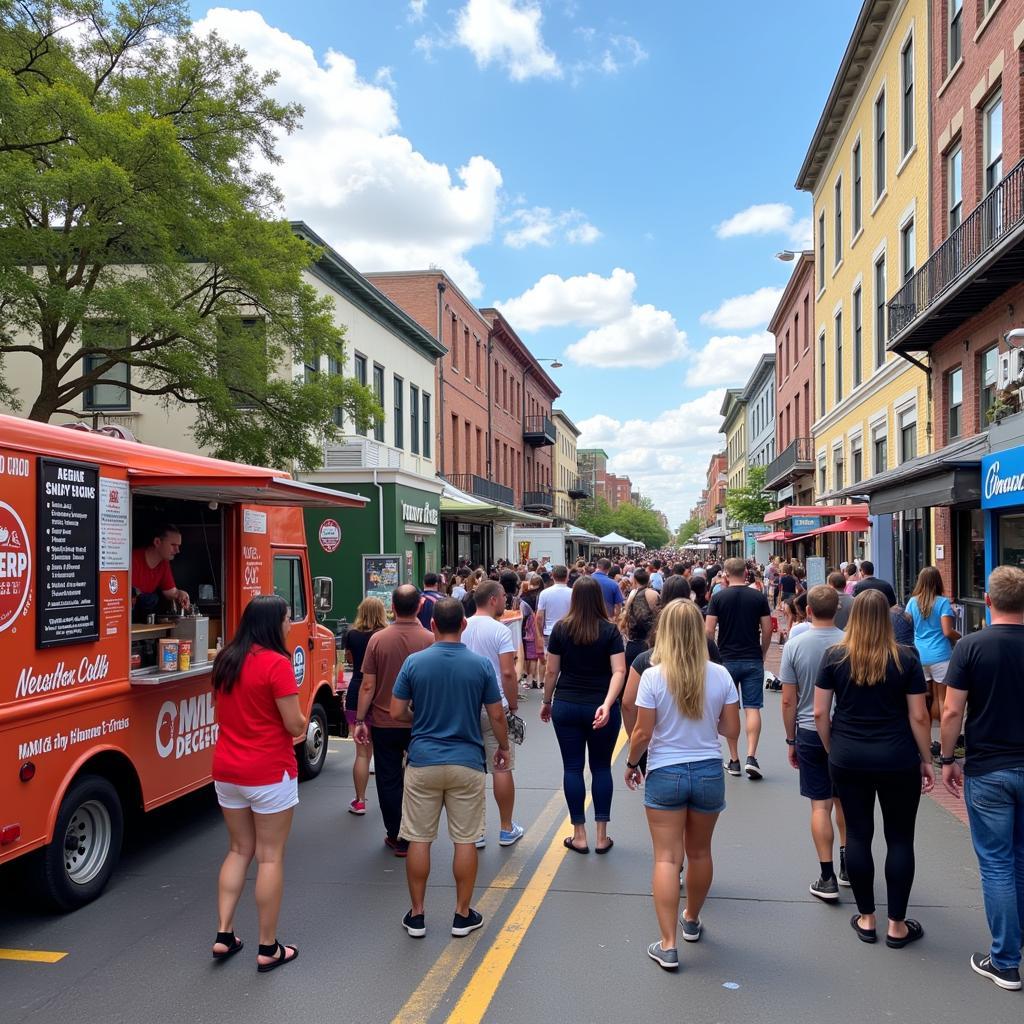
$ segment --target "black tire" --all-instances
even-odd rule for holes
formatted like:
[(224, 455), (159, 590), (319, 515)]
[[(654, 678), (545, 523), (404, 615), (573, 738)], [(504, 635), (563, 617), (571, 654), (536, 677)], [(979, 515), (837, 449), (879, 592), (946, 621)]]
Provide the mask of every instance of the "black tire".
[[(34, 881), (41, 899), (52, 909), (63, 912), (72, 911), (96, 899), (103, 891), (115, 869), (120, 857), (124, 830), (124, 815), (120, 797), (112, 782), (98, 775), (83, 775), (74, 781), (64, 796), (56, 822), (52, 841), (34, 857)], [(70, 844), (77, 835), (81, 845), (74, 849)]]
[(328, 749), (328, 723), (327, 714), (321, 703), (313, 703), (306, 735), (313, 735), (313, 751), (310, 751), (311, 741), (299, 744), (296, 748), (300, 781), (307, 781), (315, 778), (321, 773), (326, 760)]

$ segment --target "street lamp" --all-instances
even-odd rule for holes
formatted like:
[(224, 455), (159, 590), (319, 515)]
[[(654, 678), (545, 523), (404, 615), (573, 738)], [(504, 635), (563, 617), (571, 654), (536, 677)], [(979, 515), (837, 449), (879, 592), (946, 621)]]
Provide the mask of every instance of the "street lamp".
[(775, 258), (783, 262), (791, 262), (800, 254), (795, 251), (786, 249), (788, 250), (783, 250), (775, 254)]

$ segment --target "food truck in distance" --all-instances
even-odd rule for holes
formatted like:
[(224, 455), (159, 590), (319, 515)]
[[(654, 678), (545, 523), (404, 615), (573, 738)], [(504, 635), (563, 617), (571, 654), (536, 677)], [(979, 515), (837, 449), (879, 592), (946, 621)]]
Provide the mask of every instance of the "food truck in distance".
[(294, 481), (283, 473), (155, 448), (91, 431), (0, 417), (0, 864), (22, 856), (46, 903), (70, 910), (98, 896), (117, 864), (127, 814), (150, 810), (209, 783), (217, 726), (210, 674), (219, 640), (229, 641), (250, 598), (276, 591), (292, 609), (287, 642), (309, 727), (297, 751), (302, 777), (317, 776), (326, 758), (328, 720), (336, 706), (335, 639), (316, 619), (330, 610), (332, 580), (310, 577), (302, 509), (313, 506), (363, 507), (365, 498)]

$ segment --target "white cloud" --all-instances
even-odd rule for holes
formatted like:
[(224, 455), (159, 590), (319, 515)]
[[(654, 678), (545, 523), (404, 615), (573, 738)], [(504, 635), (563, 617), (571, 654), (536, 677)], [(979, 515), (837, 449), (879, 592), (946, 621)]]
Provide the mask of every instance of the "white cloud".
[(672, 315), (649, 304), (632, 306), (628, 315), (621, 319), (594, 329), (566, 349), (566, 357), (578, 364), (607, 368), (639, 367), (654, 368), (681, 358), (687, 354), (686, 333), (679, 329)]
[(573, 82), (577, 83), (586, 73), (597, 72), (609, 76), (617, 74), (626, 69), (635, 67), (647, 60), (649, 55), (637, 39), (628, 35), (610, 35), (602, 38), (595, 29), (588, 27), (576, 29), (576, 34), (584, 40), (590, 52), (587, 57), (572, 63), (572, 72)]
[(533, 77), (561, 77), (562, 71), (557, 58), (545, 45), (541, 31), (542, 11), (539, 5), (528, 0), (469, 0), (458, 14), (456, 25), (456, 38), (458, 43), (470, 50), (480, 68), (495, 63), (503, 67), (513, 81), (523, 81)]
[(550, 208), (536, 206), (516, 208), (506, 219), (508, 223), (515, 224), (504, 236), (504, 243), (510, 247), (520, 249), (532, 244), (549, 247), (562, 237), (571, 244), (591, 244), (601, 237), (600, 231), (587, 221), (584, 214), (574, 209), (555, 214)]
[(587, 326), (607, 324), (629, 315), (636, 284), (635, 274), (616, 267), (608, 278), (594, 273), (566, 278), (553, 274), (544, 275), (522, 295), (496, 304), (518, 330), (535, 331), (542, 328), (572, 325)]
[(766, 331), (745, 336), (713, 336), (702, 349), (696, 353), (685, 378), (686, 385), (693, 387), (719, 385), (738, 387), (745, 383), (762, 355), (774, 351), (774, 337)]
[(447, 165), (430, 161), (399, 133), (397, 108), (393, 94), (382, 84), (372, 84), (360, 76), (354, 60), (334, 50), (328, 51), (321, 64), (309, 45), (267, 24), (258, 12), (214, 8), (194, 26), (198, 34), (214, 29), (247, 50), (250, 63), (259, 71), (277, 70), (281, 77), (273, 91), (276, 99), (301, 102), (305, 108), (302, 131), (278, 140), (282, 164), (270, 168), (284, 193), (286, 215), (305, 220), (360, 269), (379, 270), (443, 266), (472, 298), (481, 295), (482, 284), (466, 253), (491, 239), (497, 217), (502, 176), (496, 165), (482, 155), (472, 155), (453, 173)]
[(763, 287), (750, 294), (737, 296), (724, 300), (717, 309), (703, 313), (700, 318), (701, 323), (714, 328), (729, 330), (744, 330), (767, 324), (774, 313), (783, 292), (783, 288)]
[(427, 0), (409, 0), (407, 17), (408, 21), (413, 23), (422, 21), (425, 16), (427, 4)]
[(790, 205), (781, 203), (754, 204), (716, 225), (715, 232), (718, 238), (728, 238), (752, 235), (785, 234), (793, 244), (802, 249), (810, 248), (812, 232), (811, 219), (807, 217), (798, 220), (794, 209)]

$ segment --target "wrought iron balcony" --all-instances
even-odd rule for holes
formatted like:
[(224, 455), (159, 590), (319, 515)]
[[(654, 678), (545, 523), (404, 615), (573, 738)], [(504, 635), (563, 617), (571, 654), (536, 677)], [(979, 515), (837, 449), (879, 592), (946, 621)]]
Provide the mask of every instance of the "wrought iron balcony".
[(802, 437), (796, 439), (773, 461), (766, 467), (765, 487), (774, 491), (802, 475), (813, 472), (814, 466), (814, 447), (813, 438)]
[(1023, 160), (1015, 165), (970, 214), (936, 249), (930, 258), (896, 293), (888, 304), (888, 349), (896, 351), (926, 351), (936, 342), (980, 311), (1012, 285), (1019, 283), (1024, 274), (1024, 164)]
[(550, 489), (524, 491), (523, 502), (523, 509), (526, 511), (544, 514), (549, 514), (553, 512), (554, 504), (553, 495)]
[(591, 491), (589, 483), (585, 481), (582, 477), (575, 477), (570, 480), (567, 489), (567, 494), (570, 499), (576, 500), (581, 499), (585, 500), (591, 498)]
[(526, 443), (536, 447), (556, 444), (556, 428), (551, 418), (546, 415), (524, 416), (523, 438)]
[(512, 488), (473, 474), (452, 474), (447, 477), (450, 483), (457, 488), (476, 497), (489, 501), (512, 506), (514, 502), (514, 493)]

